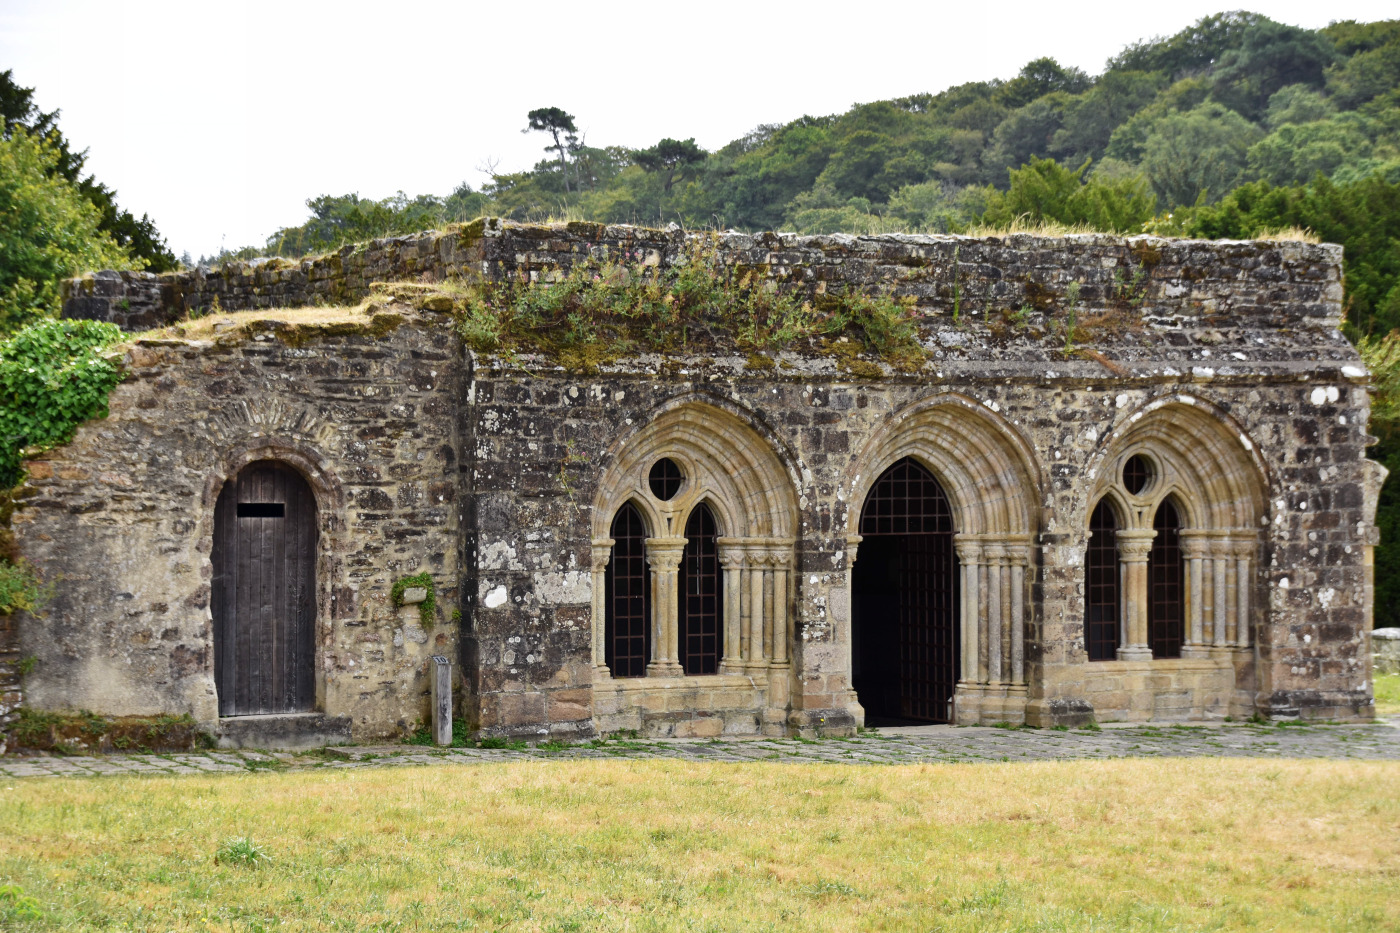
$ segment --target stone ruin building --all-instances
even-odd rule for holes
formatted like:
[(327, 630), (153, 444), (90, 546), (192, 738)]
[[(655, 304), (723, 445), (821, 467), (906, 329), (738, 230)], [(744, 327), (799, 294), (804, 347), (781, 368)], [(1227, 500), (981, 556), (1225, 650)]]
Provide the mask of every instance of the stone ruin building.
[[(629, 730), (650, 736), (845, 734), (877, 722), (1023, 723), (1043, 727), (1105, 721), (1371, 718), (1371, 557), (1382, 468), (1366, 459), (1369, 375), (1341, 332), (1341, 248), (1295, 242), (1204, 242), (1088, 235), (999, 237), (710, 235), (722, 268), (817, 296), (844, 292), (912, 297), (927, 359), (904, 369), (842, 346), (635, 355), (579, 369), (545, 358), (469, 350), (453, 326), (452, 301), (427, 286), (460, 278), (543, 278), (604, 255), (664, 269), (697, 237), (680, 231), (583, 224), (536, 226), (488, 220), (444, 232), (378, 241), (302, 262), (258, 261), (177, 274), (99, 273), (68, 284), (64, 315), (113, 321), (130, 331), (177, 325), (129, 342), (109, 415), (31, 462), (14, 525), (23, 553), (57, 589), (47, 608), (20, 621), (21, 652), (38, 660), (24, 684), (28, 706), (116, 716), (187, 712), (227, 744), (310, 744), (400, 735), (427, 715), (430, 656), (454, 661), (457, 711), (479, 735), (572, 738)], [(411, 283), (360, 307), (361, 322), (319, 324), (289, 312), (223, 315), (242, 310), (356, 304), (379, 282)], [(426, 571), (435, 604), (395, 606), (393, 584)], [(1066, 338), (1065, 316), (1099, 324), (1087, 343)], [(186, 335), (178, 322), (213, 311), (213, 335)]]

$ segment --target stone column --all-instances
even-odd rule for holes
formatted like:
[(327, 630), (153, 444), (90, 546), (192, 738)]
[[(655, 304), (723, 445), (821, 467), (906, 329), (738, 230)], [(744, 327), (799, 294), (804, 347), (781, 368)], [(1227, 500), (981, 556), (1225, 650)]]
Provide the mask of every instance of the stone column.
[(1150, 660), (1152, 656), (1148, 640), (1148, 602), (1149, 596), (1147, 563), (1156, 531), (1148, 529), (1118, 531), (1117, 535), (1121, 572), (1123, 608), (1122, 638), (1117, 653), (1118, 660)]
[(763, 667), (765, 658), (764, 644), (768, 618), (765, 614), (766, 566), (766, 555), (759, 549), (751, 548), (748, 553), (747, 567), (750, 614), (749, 638), (746, 644), (745, 661), (748, 667)]
[(1002, 630), (1003, 578), (1007, 560), (1005, 547), (999, 544), (989, 544), (984, 550), (987, 572), (988, 588), (987, 601), (988, 609), (986, 618), (987, 632), (987, 683), (992, 684), (1003, 683), (1003, 634)]
[(1180, 541), (1187, 568), (1186, 593), (1186, 628), (1182, 649), (1182, 658), (1205, 657), (1209, 654), (1204, 638), (1203, 629), (1204, 594), (1203, 589), (1203, 564), (1207, 564), (1208, 542), (1198, 534), (1182, 533)]
[(1213, 598), (1213, 631), (1212, 648), (1217, 650), (1212, 653), (1219, 653), (1228, 648), (1228, 631), (1230, 594), (1229, 590), (1228, 577), (1232, 556), (1232, 546), (1229, 538), (1219, 538), (1211, 542), (1214, 593)]
[(1250, 618), (1252, 582), (1252, 561), (1255, 551), (1255, 541), (1251, 539), (1241, 539), (1237, 538), (1234, 545), (1234, 555), (1236, 563), (1236, 604), (1237, 624), (1234, 643), (1237, 647), (1248, 648), (1252, 644)]
[(678, 624), (679, 606), (678, 571), (686, 543), (685, 538), (647, 538), (646, 543), (647, 559), (652, 571), (652, 613), (653, 619), (652, 658), (647, 667), (647, 675), (660, 677), (681, 676), (684, 672), (678, 660)]
[(591, 546), (592, 612), (592, 648), (594, 680), (610, 677), (610, 672), (606, 664), (606, 615), (607, 611), (606, 570), (615, 541), (609, 539), (594, 539)]
[(1011, 564), (1011, 580), (1010, 584), (1011, 606), (1010, 624), (1011, 628), (1011, 682), (1013, 686), (1022, 686), (1025, 682), (1025, 654), (1024, 647), (1025, 613), (1024, 598), (1026, 569), (1029, 563), (1028, 547), (1024, 545), (1017, 545), (1007, 548)]
[(741, 631), (742, 627), (741, 595), (741, 574), (743, 563), (743, 552), (731, 541), (721, 538), (717, 542), (719, 549), (719, 562), (723, 573), (724, 619), (722, 672), (732, 673), (742, 669)]
[(961, 578), (960, 637), (961, 657), (959, 682), (969, 685), (979, 683), (979, 605), (978, 578), (982, 552), (981, 542), (969, 536), (959, 535), (954, 538), (960, 569)]
[(772, 658), (775, 665), (786, 667), (789, 663), (788, 653), (789, 643), (789, 571), (792, 564), (792, 555), (791, 546), (779, 548), (773, 555), (772, 580), (773, 600), (773, 649)]

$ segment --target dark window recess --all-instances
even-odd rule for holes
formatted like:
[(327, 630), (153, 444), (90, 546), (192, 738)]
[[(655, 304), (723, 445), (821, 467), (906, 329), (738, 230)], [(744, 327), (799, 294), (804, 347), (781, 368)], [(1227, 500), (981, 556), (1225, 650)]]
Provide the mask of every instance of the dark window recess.
[(1128, 459), (1123, 468), (1123, 485), (1132, 495), (1137, 495), (1147, 488), (1153, 476), (1152, 466), (1145, 458), (1139, 455), (1134, 455)]
[(238, 518), (285, 518), (285, 503), (237, 503), (236, 514)]
[(917, 462), (907, 457), (892, 465), (876, 482), (864, 502), (859, 530), (864, 537), (853, 573), (853, 672), (855, 689), (870, 721), (891, 720), (952, 721), (952, 701), (959, 673), (957, 611), (959, 600), (953, 517), (949, 501), (935, 477)]
[(722, 583), (717, 554), (717, 526), (707, 505), (699, 504), (691, 514), (686, 524), (685, 533), (687, 540), (680, 569), (679, 633), (681, 656), (679, 660), (687, 675), (717, 674), (723, 627)]
[(662, 501), (668, 501), (676, 495), (683, 483), (683, 475), (678, 465), (671, 458), (663, 458), (653, 465), (649, 474), (649, 487), (655, 496)]
[(1158, 509), (1153, 524), (1156, 534), (1149, 557), (1148, 568), (1150, 593), (1149, 608), (1149, 641), (1154, 658), (1180, 658), (1184, 635), (1183, 560), (1179, 537), (1180, 523), (1178, 511), (1170, 501), (1164, 501)]
[(606, 570), (605, 631), (605, 660), (614, 677), (643, 677), (650, 656), (651, 592), (649, 572), (645, 556), (646, 529), (638, 510), (628, 502), (618, 511), (610, 531), (614, 544)]
[(1099, 502), (1092, 513), (1086, 563), (1085, 642), (1090, 661), (1114, 660), (1119, 644), (1119, 566), (1116, 541), (1117, 521), (1112, 505), (1105, 499)]

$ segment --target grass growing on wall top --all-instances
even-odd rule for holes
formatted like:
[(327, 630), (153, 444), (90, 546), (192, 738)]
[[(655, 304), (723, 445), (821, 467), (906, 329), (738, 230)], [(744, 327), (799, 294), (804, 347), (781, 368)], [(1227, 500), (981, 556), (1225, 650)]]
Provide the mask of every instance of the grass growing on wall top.
[[(587, 761), (173, 777), (132, 776), (11, 781), (0, 801), (0, 877), (32, 897), (46, 920), (11, 923), (23, 930), (685, 930), (1097, 930), (1386, 930), (1400, 923), (1393, 878), (1400, 865), (1400, 771), (1391, 763), (1209, 759), (879, 766)], [(231, 839), (262, 853), (258, 859), (227, 858)]]
[(458, 329), (466, 344), (481, 352), (539, 352), (556, 358), (569, 369), (583, 369), (636, 353), (703, 352), (731, 345), (744, 352), (772, 351), (798, 345), (826, 347), (843, 337), (875, 356), (903, 368), (917, 367), (924, 359), (912, 301), (886, 296), (844, 294), (809, 297), (767, 279), (766, 270), (724, 266), (709, 247), (692, 246), (679, 263), (664, 267), (639, 262), (581, 261), (568, 270), (539, 280), (513, 279), (502, 283), (477, 281), (460, 285)]

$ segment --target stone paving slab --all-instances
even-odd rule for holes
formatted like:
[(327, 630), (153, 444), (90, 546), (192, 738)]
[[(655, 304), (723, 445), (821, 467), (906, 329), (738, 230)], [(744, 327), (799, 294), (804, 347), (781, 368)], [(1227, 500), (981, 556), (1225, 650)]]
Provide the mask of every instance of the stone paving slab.
[(1065, 730), (1004, 729), (985, 727), (921, 726), (873, 730), (849, 739), (776, 739), (666, 740), (615, 738), (575, 744), (549, 743), (533, 746), (518, 743), (502, 748), (435, 748), (403, 745), (338, 747), (303, 753), (245, 751), (168, 754), (124, 754), (95, 757), (45, 755), (0, 757), (0, 778), (150, 774), (228, 773), (398, 766), (444, 763), (471, 764), (526, 760), (631, 759), (740, 762), (839, 763), (866, 765), (1165, 757), (1321, 758), (1400, 761), (1400, 716), (1366, 725), (1270, 724), (1151, 725)]

